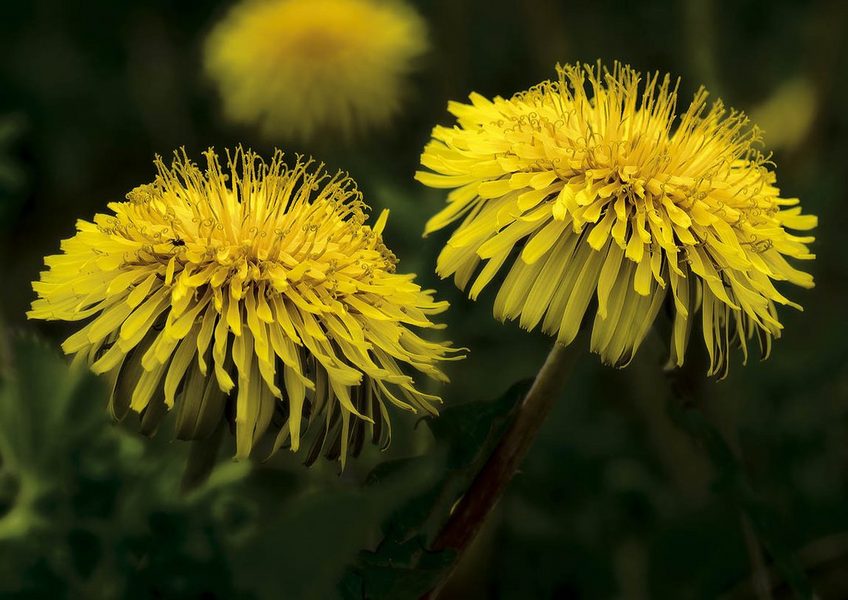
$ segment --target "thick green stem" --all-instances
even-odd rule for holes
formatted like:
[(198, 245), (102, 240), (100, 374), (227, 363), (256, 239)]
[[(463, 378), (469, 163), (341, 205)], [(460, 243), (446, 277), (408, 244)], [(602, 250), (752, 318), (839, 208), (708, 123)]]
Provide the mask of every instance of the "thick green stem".
[(454, 549), (457, 554), (453, 564), (447, 569), (440, 585), (430, 593), (429, 598), (434, 599), (456, 567), (464, 552), (479, 532), (486, 518), (502, 495), (516, 473), (560, 393), (577, 360), (579, 344), (566, 347), (555, 344), (528, 393), (517, 410), (513, 420), (488, 460), (452, 513), (450, 518), (432, 545), (432, 550)]

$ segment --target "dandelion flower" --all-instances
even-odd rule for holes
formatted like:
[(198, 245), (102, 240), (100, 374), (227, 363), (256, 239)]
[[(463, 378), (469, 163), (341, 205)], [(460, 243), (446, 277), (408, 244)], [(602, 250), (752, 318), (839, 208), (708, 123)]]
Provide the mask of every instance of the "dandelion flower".
[(385, 211), (373, 226), (366, 225), (365, 205), (351, 178), (340, 174), (331, 177), (311, 160), (299, 159), (289, 168), (278, 151), (269, 165), (241, 147), (230, 155), (225, 170), (212, 150), (205, 152), (205, 170), (178, 154), (169, 169), (158, 157), (156, 181), (130, 191), (126, 201), (108, 204), (113, 214), (97, 214), (93, 223), (79, 220), (76, 234), (62, 243), (62, 253), (44, 259), (49, 268), (33, 286), (39, 297), (33, 303), (29, 318), (74, 321), (88, 319), (88, 323), (64, 342), (63, 350), (90, 364), (94, 373), (110, 375), (114, 385), (110, 402), (111, 412), (120, 420), (131, 410), (141, 413), (142, 431), (153, 434), (169, 409), (177, 407), (176, 433), (179, 439), (207, 438), (225, 415), (234, 425), (237, 458), (246, 457), (266, 432), (277, 433), (272, 452), (286, 445), (297, 451), (303, 434), (315, 433), (308, 460), (312, 461), (323, 451), (332, 458), (359, 452), (367, 433), (373, 442), (388, 444), (390, 434), (387, 402), (403, 409), (435, 415), (439, 398), (418, 390), (409, 372), (416, 371), (445, 382), (437, 363), (453, 356), (449, 344), (424, 340), (413, 329), (438, 327), (428, 318), (448, 308), (413, 282), (414, 276), (395, 273), (396, 259), (380, 238), (388, 215)]
[(801, 309), (775, 289), (773, 281), (787, 281), (806, 288), (813, 287), (813, 277), (792, 267), (785, 258), (813, 259), (806, 245), (814, 240), (787, 232), (815, 228), (816, 217), (802, 214), (798, 199), (781, 197), (770, 161), (758, 151), (759, 133), (741, 112), (727, 111), (719, 100), (707, 108), (707, 93), (701, 88), (683, 115), (675, 115), (677, 87), (657, 74), (646, 77), (619, 63), (610, 71), (599, 66), (557, 66), (559, 77), (507, 99), (470, 94), (471, 104), (450, 103), (448, 109), (458, 120), (456, 127), (436, 127), (421, 159), (430, 172), (418, 172), (416, 178), (430, 187), (449, 188), (448, 205), (427, 223), (425, 235), (460, 220), (460, 224), (439, 256), (437, 270), (442, 277), (453, 276), (462, 290), (474, 278), (469, 295), (474, 299), (518, 249), (495, 300), (494, 313), (498, 319), (518, 319), (524, 329), (539, 326), (564, 346), (573, 341), (587, 312), (595, 312), (590, 346), (606, 363), (621, 367), (630, 362), (668, 296), (673, 318), (670, 364), (682, 366), (691, 328), (699, 312), (703, 337), (711, 360), (710, 374), (726, 374), (730, 342), (739, 343), (747, 359), (748, 343), (755, 335), (765, 357), (782, 329), (774, 304), (786, 304)]
[(323, 134), (341, 134), (348, 137), (360, 130), (385, 124), (398, 110), (405, 77), (427, 47), (424, 22), (413, 9), (399, 1), (383, 0), (246, 0), (234, 8), (212, 31), (205, 46), (205, 69), (219, 87), (226, 116), (236, 122), (257, 125), (269, 137), (310, 139)]

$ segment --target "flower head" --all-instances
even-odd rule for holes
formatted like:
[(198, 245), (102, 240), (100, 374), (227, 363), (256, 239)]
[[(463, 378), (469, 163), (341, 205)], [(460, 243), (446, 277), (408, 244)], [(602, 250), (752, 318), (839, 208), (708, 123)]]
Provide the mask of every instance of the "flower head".
[(711, 359), (710, 374), (726, 373), (729, 341), (738, 341), (747, 357), (747, 341), (756, 335), (765, 356), (781, 330), (774, 303), (795, 305), (774, 288), (773, 281), (782, 279), (803, 287), (813, 287), (813, 277), (790, 266), (785, 257), (813, 259), (806, 245), (814, 238), (794, 236), (786, 229), (807, 230), (816, 226), (815, 216), (802, 215), (797, 199), (781, 198), (769, 160), (756, 149), (759, 134), (742, 113), (726, 110), (719, 100), (708, 108), (702, 88), (682, 115), (675, 115), (676, 91), (668, 76), (642, 76), (625, 65), (603, 70), (599, 64), (558, 67), (559, 81), (546, 82), (508, 99), (470, 95), (471, 104), (450, 103), (448, 109), (459, 121), (453, 128), (436, 127), (422, 157), (422, 164), (434, 172), (418, 172), (417, 179), (430, 187), (449, 188), (448, 206), (428, 222), (425, 234), (462, 221), (439, 256), (437, 270), (442, 277), (453, 275), (461, 289), (477, 274), (469, 295), (475, 299), (518, 247), (518, 253), (496, 297), (493, 313), (500, 319), (520, 319), (521, 326), (531, 330), (539, 324), (562, 344), (572, 343), (588, 310), (595, 313), (590, 347), (606, 362), (620, 367), (629, 363), (653, 323), (670, 289), (674, 314), (670, 362), (681, 366), (695, 314), (700, 312), (703, 337)]
[(351, 135), (359, 130), (383, 124), (398, 110), (404, 79), (415, 61), (427, 48), (424, 22), (413, 9), (399, 1), (379, 0), (243, 0), (212, 30), (205, 47), (205, 65), (207, 73), (216, 83), (222, 95), (225, 114), (236, 122), (259, 125), (268, 137), (311, 138), (321, 134)]
[(395, 273), (397, 259), (381, 242), (387, 212), (372, 226), (366, 225), (365, 205), (351, 178), (338, 174), (331, 177), (309, 160), (287, 167), (279, 151), (268, 165), (253, 153), (239, 149), (229, 156), (226, 171), (209, 149), (204, 170), (178, 154), (170, 168), (157, 158), (158, 175), (152, 184), (140, 186), (127, 195), (128, 201), (108, 204), (113, 214), (97, 214), (93, 222), (77, 221), (77, 234), (62, 243), (63, 253), (44, 259), (49, 268), (33, 286), (39, 297), (28, 314), (29, 318), (90, 321), (64, 342), (63, 349), (90, 363), (93, 372), (110, 374), (114, 382), (110, 410), (120, 419), (131, 409), (142, 414), (142, 431), (153, 433), (167, 410), (178, 406), (177, 437), (185, 439), (207, 438), (225, 415), (234, 423), (238, 458), (246, 456), (267, 431), (277, 432), (273, 452), (286, 444), (297, 450), (305, 430), (314, 433), (310, 461), (322, 450), (345, 461), (349, 445), (358, 452), (367, 432), (375, 443), (389, 443), (387, 401), (403, 409), (434, 414), (438, 397), (420, 391), (407, 371), (416, 370), (438, 380), (446, 380), (436, 364), (453, 353), (448, 344), (423, 340), (412, 329), (437, 327), (428, 318), (448, 308), (413, 282), (413, 276)]

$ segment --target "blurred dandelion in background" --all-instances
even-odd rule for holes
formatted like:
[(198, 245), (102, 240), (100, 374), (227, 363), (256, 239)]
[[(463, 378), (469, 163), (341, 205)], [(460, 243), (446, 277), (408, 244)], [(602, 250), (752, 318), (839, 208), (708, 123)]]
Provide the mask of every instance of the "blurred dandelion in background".
[(764, 131), (764, 138), (772, 149), (792, 149), (798, 146), (809, 133), (813, 125), (820, 103), (813, 85), (807, 77), (796, 76), (781, 83), (766, 100), (752, 110), (752, 118)]
[(258, 126), (268, 138), (308, 140), (325, 135), (341, 135), (348, 139), (361, 131), (386, 124), (400, 108), (406, 76), (427, 47), (425, 22), (413, 9), (400, 1), (386, 0), (247, 0), (236, 6), (214, 27), (205, 44), (205, 70), (220, 90), (225, 116), (238, 123)]
[(366, 206), (352, 179), (340, 173), (332, 177), (313, 161), (300, 158), (289, 168), (278, 151), (268, 165), (252, 152), (239, 149), (230, 154), (224, 169), (212, 149), (206, 152), (205, 170), (178, 153), (170, 168), (157, 158), (158, 175), (152, 184), (140, 186), (127, 195), (128, 201), (108, 204), (114, 214), (97, 214), (92, 222), (78, 221), (76, 235), (61, 244), (62, 253), (44, 259), (49, 268), (33, 286), (39, 296), (28, 314), (29, 318), (90, 322), (64, 342), (63, 349), (112, 380), (111, 411), (120, 420), (131, 410), (141, 413), (141, 430), (152, 435), (169, 409), (178, 407), (176, 434), (179, 439), (207, 439), (226, 416), (234, 425), (237, 458), (246, 458), (267, 432), (276, 432), (271, 453), (285, 446), (298, 451), (303, 435), (312, 435), (309, 464), (322, 452), (332, 459), (358, 454), (366, 438), (387, 446), (391, 436), (386, 402), (409, 411), (435, 414), (438, 397), (420, 391), (407, 371), (417, 371), (438, 380), (447, 380), (436, 364), (454, 354), (448, 343), (425, 341), (412, 328), (437, 328), (429, 317), (448, 308), (413, 282), (413, 275), (396, 274), (397, 257), (381, 242), (387, 211), (372, 226), (366, 225)]
[(816, 217), (802, 214), (798, 199), (781, 197), (771, 161), (758, 150), (759, 132), (741, 112), (726, 109), (720, 100), (707, 107), (707, 93), (702, 87), (682, 115), (675, 115), (677, 88), (668, 75), (643, 75), (617, 62), (611, 71), (598, 64), (557, 67), (559, 77), (510, 98), (489, 100), (474, 92), (470, 104), (451, 102), (447, 108), (457, 119), (457, 127), (435, 127), (420, 162), (429, 169), (415, 176), (427, 186), (450, 189), (447, 206), (427, 223), (425, 234), (461, 221), (438, 258), (437, 272), (441, 277), (453, 276), (462, 290), (473, 279), (469, 297), (476, 298), (502, 267), (517, 246), (520, 250), (496, 297), (493, 314), (500, 319), (517, 319), (528, 330), (539, 326), (565, 346), (573, 341), (594, 296), (598, 297), (590, 346), (605, 362), (620, 367), (628, 364), (650, 329), (667, 296), (674, 303), (670, 364), (682, 365), (692, 326), (699, 311), (703, 336), (710, 359), (710, 374), (726, 375), (730, 342), (739, 343), (747, 359), (749, 340), (756, 337), (765, 357), (781, 331), (775, 303), (801, 308), (775, 289), (773, 281), (787, 281), (809, 289), (814, 278), (790, 265), (785, 257), (806, 260), (814, 258), (806, 246), (815, 238), (790, 234), (786, 229), (809, 230), (817, 225)]

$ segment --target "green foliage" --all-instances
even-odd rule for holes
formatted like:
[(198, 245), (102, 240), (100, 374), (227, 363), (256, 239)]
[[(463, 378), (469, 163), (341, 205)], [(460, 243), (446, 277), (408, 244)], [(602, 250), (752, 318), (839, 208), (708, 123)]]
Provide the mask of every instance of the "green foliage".
[(0, 522), (0, 540), (24, 536), (47, 524), (41, 508), (62, 493), (67, 478), (73, 475), (78, 452), (89, 444), (96, 447), (101, 441), (98, 431), (104, 422), (104, 415), (87, 408), (86, 403), (103, 397), (100, 385), (91, 374), (81, 369), (70, 370), (60, 358), (43, 343), (24, 338), (15, 338), (12, 343), (11, 366), (12, 372), (5, 374), (0, 392), (0, 451), (4, 479), (15, 491), (11, 507)]
[[(178, 502), (175, 497), (180, 471), (179, 461), (165, 462), (148, 452), (138, 438), (129, 436), (108, 422), (104, 385), (85, 369), (73, 369), (43, 342), (19, 336), (10, 342), (10, 355), (0, 391), (0, 451), (4, 509), (0, 515), (0, 596), (23, 598), (96, 597), (101, 598), (198, 597), (205, 592), (226, 593), (233, 590), (218, 534), (206, 524), (227, 470), (190, 501)], [(231, 468), (225, 487), (238, 483), (245, 473), (243, 466), (234, 478)]]
[(345, 577), (341, 583), (340, 596), (346, 600), (378, 599), (387, 598), (417, 598), (434, 588), (454, 558), (453, 551), (432, 552), (427, 550), (425, 536), (416, 536), (405, 542), (383, 542), (375, 552), (360, 560), (356, 568), (356, 575)]
[(439, 474), (435, 482), (424, 491), (401, 504), (392, 514), (385, 527), (385, 536), (374, 552), (364, 551), (360, 553), (356, 564), (341, 583), (343, 596), (352, 600), (362, 598), (417, 598), (433, 588), (456, 555), (452, 550), (433, 552), (428, 549), (435, 535), (447, 520), (453, 507), (482, 468), (509, 423), (509, 418), (530, 387), (532, 381), (523, 381), (513, 386), (496, 400), (465, 403), (446, 409), (439, 417), (424, 419), (435, 437), (435, 445), (440, 451), (430, 455), (384, 463), (376, 467), (368, 477), (370, 486), (382, 486), (409, 471), (439, 464)]
[(375, 488), (362, 489), (354, 487), (308, 489), (281, 503), (280, 485), (269, 485), (273, 480), (270, 473), (259, 473), (244, 484), (233, 500), (242, 505), (236, 510), (246, 513), (253, 531), (228, 545), (228, 558), (236, 574), (239, 588), (262, 598), (272, 598), (282, 593), (287, 597), (320, 600), (330, 597), (347, 564), (373, 537), (374, 526), (386, 518), (395, 506), (432, 485), (438, 473), (433, 463), (421, 462), (404, 469)]

